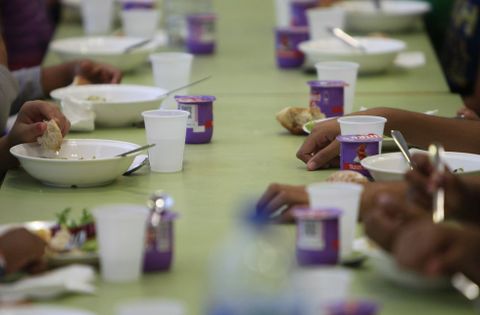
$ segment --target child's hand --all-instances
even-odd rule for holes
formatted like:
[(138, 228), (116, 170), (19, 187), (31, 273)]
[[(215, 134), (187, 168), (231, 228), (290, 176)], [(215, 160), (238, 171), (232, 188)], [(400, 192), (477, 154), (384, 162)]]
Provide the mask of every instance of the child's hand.
[(122, 72), (118, 69), (110, 65), (97, 63), (89, 60), (83, 60), (78, 62), (75, 68), (74, 72), (74, 76), (78, 75), (95, 84), (99, 84), (103, 83), (108, 84), (113, 84), (120, 83), (122, 76)]
[(63, 137), (68, 133), (70, 127), (70, 123), (67, 119), (55, 105), (44, 101), (31, 101), (25, 103), (20, 110), (14, 125), (8, 135), (8, 142), (10, 146), (13, 146), (22, 143), (28, 143), (35, 142), (38, 137), (42, 136), (46, 129), (46, 123), (43, 121), (54, 119), (62, 132)]

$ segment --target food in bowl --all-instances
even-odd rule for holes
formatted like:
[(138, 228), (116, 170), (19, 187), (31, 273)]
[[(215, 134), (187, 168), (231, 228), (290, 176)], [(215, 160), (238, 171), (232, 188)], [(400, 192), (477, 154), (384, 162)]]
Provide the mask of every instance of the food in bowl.
[(91, 95), (86, 98), (87, 101), (96, 102), (105, 102), (107, 101), (106, 97), (95, 95)]

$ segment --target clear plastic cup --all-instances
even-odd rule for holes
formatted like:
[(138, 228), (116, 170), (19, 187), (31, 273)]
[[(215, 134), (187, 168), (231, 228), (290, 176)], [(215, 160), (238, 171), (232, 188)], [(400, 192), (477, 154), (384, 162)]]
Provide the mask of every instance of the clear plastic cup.
[(114, 10), (114, 0), (81, 0), (81, 12), (84, 31), (86, 35), (106, 35), (112, 31), (113, 18)]
[(174, 300), (154, 299), (140, 299), (142, 300), (133, 301), (122, 304), (118, 306), (117, 310), (116, 315), (184, 315), (186, 312), (185, 308), (183, 304), (179, 302)]
[(306, 314), (325, 314), (321, 310), (331, 303), (348, 299), (352, 278), (351, 272), (347, 270), (337, 267), (323, 267), (321, 268), (303, 268), (294, 271), (292, 275), (292, 285), (293, 291), (303, 299), (306, 310)]
[(150, 166), (151, 170), (155, 172), (177, 172), (183, 170), (183, 160), (186, 136), (187, 120), (190, 112), (179, 110), (168, 110), (161, 109), (143, 112), (142, 115), (144, 118), (147, 142), (156, 145), (148, 150)]
[(356, 83), (359, 64), (353, 62), (335, 61), (316, 62), (315, 66), (317, 73), (318, 80), (325, 81), (344, 81), (347, 85), (345, 88), (344, 110), (344, 114), (348, 114), (353, 111)]
[(338, 122), (340, 125), (341, 135), (362, 135), (375, 134), (383, 136), (385, 123), (386, 123), (387, 119), (383, 117), (379, 116), (361, 115), (356, 116), (347, 116), (338, 118)]
[(136, 37), (151, 38), (155, 35), (158, 25), (160, 14), (158, 10), (154, 9), (128, 9), (121, 12), (122, 23), (123, 29), (126, 35), (132, 37)]
[(310, 31), (310, 36), (311, 40), (314, 40), (324, 38), (331, 38), (332, 36), (328, 31), (328, 27), (335, 27), (344, 28), (345, 20), (345, 11), (340, 8), (325, 8), (321, 8), (309, 9), (307, 12), (308, 23)]
[(349, 258), (353, 251), (353, 243), (355, 236), (361, 195), (363, 190), (363, 185), (352, 183), (334, 183), (325, 182), (321, 183), (315, 183), (307, 186), (307, 190), (309, 197), (310, 208), (337, 208), (344, 212), (340, 218), (340, 259), (344, 260)]
[(276, 26), (279, 27), (286, 27), (290, 26), (290, 0), (274, 0), (275, 9), (276, 17)]
[[(157, 86), (165, 89), (170, 90), (186, 85), (190, 82), (190, 78), (193, 59), (193, 54), (174, 52), (166, 52), (164, 53), (156, 53), (150, 55), (155, 84)], [(177, 109), (177, 104), (172, 94), (166, 98), (162, 103), (161, 108), (166, 109)], [(184, 89), (176, 92), (177, 95), (188, 95), (188, 89)]]
[(146, 206), (131, 204), (113, 204), (98, 207), (92, 210), (95, 220), (96, 229), (100, 260), (101, 274), (103, 279), (108, 282), (129, 282), (139, 280), (143, 264), (145, 235), (147, 219), (149, 212)]

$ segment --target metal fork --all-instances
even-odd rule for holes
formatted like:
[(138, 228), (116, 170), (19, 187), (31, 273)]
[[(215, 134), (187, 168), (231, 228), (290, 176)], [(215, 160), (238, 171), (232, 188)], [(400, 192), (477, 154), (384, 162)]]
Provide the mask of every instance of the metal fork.
[[(475, 307), (478, 308), (480, 302), (479, 298), (480, 294), (480, 287), (462, 273), (459, 272), (454, 274), (451, 279), (452, 286), (458, 290), (464, 297), (473, 302)], [(438, 188), (433, 197), (433, 221), (436, 223), (442, 223), (445, 219), (445, 192), (443, 188)], [(441, 144), (434, 143), (429, 146), (429, 153), (430, 159), (435, 170), (443, 174), (445, 167), (443, 161), (444, 149)]]

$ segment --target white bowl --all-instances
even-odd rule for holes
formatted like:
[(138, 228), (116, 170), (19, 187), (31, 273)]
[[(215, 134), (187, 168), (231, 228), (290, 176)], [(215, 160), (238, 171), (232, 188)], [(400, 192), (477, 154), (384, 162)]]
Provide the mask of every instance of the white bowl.
[(165, 44), (164, 39), (157, 39), (160, 37), (156, 37), (152, 41), (127, 53), (124, 52), (125, 49), (133, 44), (143, 41), (143, 38), (112, 36), (99, 36), (95, 37), (81, 37), (61, 39), (53, 41), (50, 46), (51, 50), (55, 52), (64, 61), (86, 58), (91, 59), (98, 62), (110, 64), (124, 71), (132, 70), (146, 62), (149, 55), (159, 47)]
[(422, 15), (430, 11), (430, 4), (424, 1), (404, 0), (387, 1), (383, 0), (381, 10), (377, 10), (374, 5), (374, 1), (366, 0), (360, 0), (356, 1), (342, 1), (337, 5), (346, 11), (346, 28), (351, 31), (360, 32), (400, 32), (408, 30), (417, 25)]
[[(370, 156), (365, 158), (361, 161), (361, 165), (369, 171), (373, 178), (377, 181), (383, 181), (402, 180), (405, 174), (409, 168), (404, 158), (400, 152), (396, 152), (394, 153), (388, 153)], [(480, 173), (480, 155), (458, 152), (445, 152), (444, 159), (450, 170), (458, 170), (458, 174), (466, 174), (470, 175)], [(410, 150), (411, 153), (426, 153), (425, 151), (417, 150)]]
[(313, 68), (315, 63), (323, 61), (347, 61), (354, 62), (359, 64), (359, 73), (363, 74), (368, 73), (377, 73), (387, 70), (393, 64), (394, 60), (398, 53), (406, 48), (405, 42), (398, 40), (386, 38), (368, 37), (356, 37), (365, 48), (367, 52), (363, 52), (348, 46), (341, 41), (335, 38), (328, 38), (311, 41), (300, 42), (299, 49), (306, 54), (306, 67)]
[(155, 87), (135, 85), (117, 84), (99, 84), (97, 85), (92, 85), (70, 86), (53, 90), (50, 95), (53, 99), (60, 100), (70, 97), (77, 100), (85, 101), (91, 96), (99, 96), (105, 100), (99, 101), (93, 101), (93, 109), (95, 113), (95, 121), (98, 125), (110, 127), (126, 126), (143, 120), (141, 113), (145, 111), (159, 108), (168, 90)]
[(45, 154), (39, 145), (35, 143), (16, 145), (9, 150), (20, 162), (25, 171), (38, 180), (47, 185), (59, 187), (87, 187), (105, 185), (110, 183), (123, 174), (129, 167), (135, 157), (135, 153), (126, 157), (116, 157), (114, 156), (139, 147), (137, 144), (119, 141), (94, 139), (79, 139), (77, 140), (64, 140), (62, 147), (57, 158), (44, 158)]

